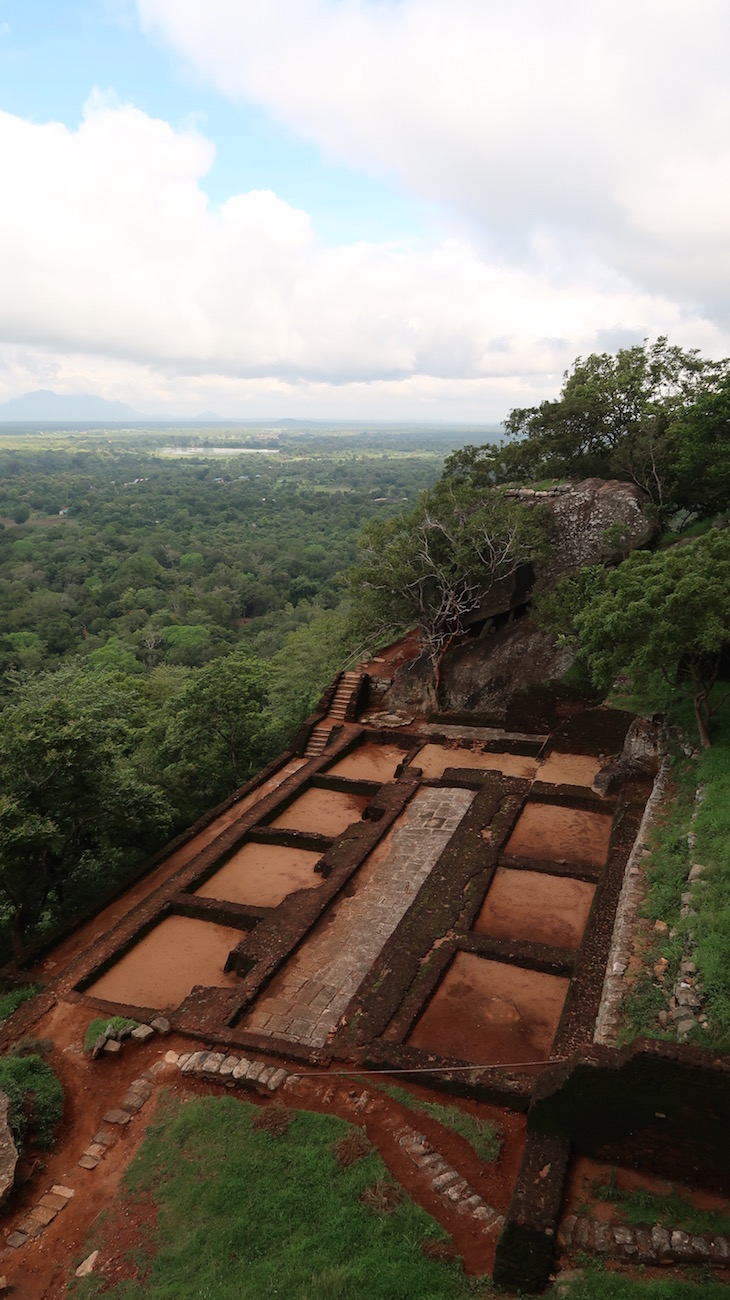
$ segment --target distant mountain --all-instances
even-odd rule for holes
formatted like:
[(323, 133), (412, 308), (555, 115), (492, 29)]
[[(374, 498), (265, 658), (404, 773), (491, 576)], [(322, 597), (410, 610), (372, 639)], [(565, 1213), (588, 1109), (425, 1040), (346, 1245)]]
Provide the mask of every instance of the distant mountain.
[(50, 390), (37, 390), (0, 404), (0, 421), (38, 421), (43, 420), (65, 422), (113, 421), (136, 420), (142, 418), (139, 412), (125, 403), (90, 394), (59, 395)]

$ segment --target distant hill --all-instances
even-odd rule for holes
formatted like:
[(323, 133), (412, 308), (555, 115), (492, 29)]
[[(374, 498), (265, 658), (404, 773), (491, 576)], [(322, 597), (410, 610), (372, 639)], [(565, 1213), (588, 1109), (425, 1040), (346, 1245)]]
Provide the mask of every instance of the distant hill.
[(76, 420), (82, 422), (101, 420), (116, 421), (141, 419), (140, 413), (125, 403), (108, 399), (92, 394), (59, 395), (50, 390), (36, 390), (0, 404), (0, 421), (37, 421), (42, 420), (67, 422)]

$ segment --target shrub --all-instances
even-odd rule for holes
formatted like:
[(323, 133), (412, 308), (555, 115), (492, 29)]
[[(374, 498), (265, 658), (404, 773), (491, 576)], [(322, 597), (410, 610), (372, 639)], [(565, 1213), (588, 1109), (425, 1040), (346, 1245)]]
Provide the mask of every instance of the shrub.
[(37, 1055), (23, 1056), (8, 1056), (0, 1058), (0, 1087), (10, 1099), (9, 1120), (12, 1133), (18, 1149), (22, 1149), (27, 1140), (39, 1146), (47, 1148), (53, 1145), (53, 1134), (62, 1117), (64, 1098), (63, 1089), (52, 1068)]

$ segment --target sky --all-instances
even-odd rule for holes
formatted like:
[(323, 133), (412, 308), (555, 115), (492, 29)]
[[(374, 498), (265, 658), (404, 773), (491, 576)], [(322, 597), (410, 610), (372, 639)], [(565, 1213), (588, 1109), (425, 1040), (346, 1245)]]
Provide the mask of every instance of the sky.
[(150, 415), (392, 420), (497, 422), (512, 409), (554, 396), (574, 358), (658, 337), (716, 358), (730, 353), (730, 5), (720, 0), (385, 0), (0, 0), (0, 401), (40, 388), (119, 399)]

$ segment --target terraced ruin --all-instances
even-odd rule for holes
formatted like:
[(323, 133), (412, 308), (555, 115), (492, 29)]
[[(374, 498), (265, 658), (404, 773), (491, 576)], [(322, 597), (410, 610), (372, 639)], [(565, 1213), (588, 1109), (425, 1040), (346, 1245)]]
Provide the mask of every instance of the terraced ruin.
[[(336, 681), (294, 747), (162, 854), (130, 889), (41, 957), (36, 970), (46, 985), (34, 1032), (94, 1015), (130, 1017), (170, 1034), (158, 1067), (186, 1079), (252, 1088), (267, 1097), (283, 1086), (306, 1105), (339, 1096), (367, 1121), (375, 1103), (362, 1084), (373, 1070), (503, 1116), (510, 1138), (500, 1188), (482, 1186), (473, 1171), (458, 1169), (416, 1129), (389, 1125), (406, 1147), (417, 1192), (430, 1169), (427, 1204), (452, 1231), (472, 1234), (460, 1248), (471, 1271), (491, 1270), (503, 1284), (538, 1289), (547, 1281), (556, 1249), (587, 1248), (588, 1237), (561, 1208), (573, 1151), (670, 1175), (683, 1167), (692, 1138), (678, 1151), (674, 1116), (658, 1104), (657, 1078), (676, 1089), (693, 1068), (695, 1084), (718, 1116), (726, 1066), (695, 1060), (690, 1049), (637, 1045), (623, 1053), (595, 1045), (616, 913), (658, 766), (655, 731), (642, 724), (642, 762), (630, 762), (634, 719), (622, 711), (555, 704), (550, 727), (537, 733), (488, 724), (490, 720), (382, 714), (364, 672)], [(592, 1230), (589, 1249), (629, 1259), (637, 1241)], [(10, 1222), (14, 1259), (37, 1248), (26, 1232)], [(705, 1182), (726, 1193), (726, 1173), (710, 1164), (702, 1169)], [(635, 1077), (622, 1112), (615, 1112), (616, 1081)], [(720, 1239), (706, 1245), (708, 1261), (726, 1263)], [(353, 1103), (337, 1081), (358, 1078)], [(95, 1149), (83, 1169), (95, 1170), (107, 1148)], [(670, 1239), (662, 1244), (662, 1260), (676, 1259)], [(670, 1129), (663, 1149), (655, 1125)]]

